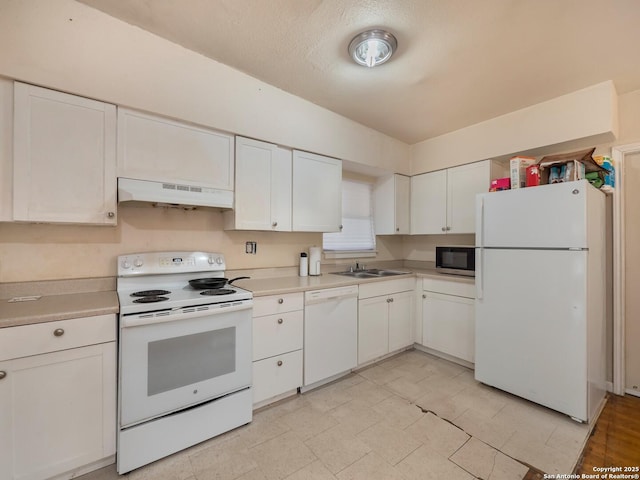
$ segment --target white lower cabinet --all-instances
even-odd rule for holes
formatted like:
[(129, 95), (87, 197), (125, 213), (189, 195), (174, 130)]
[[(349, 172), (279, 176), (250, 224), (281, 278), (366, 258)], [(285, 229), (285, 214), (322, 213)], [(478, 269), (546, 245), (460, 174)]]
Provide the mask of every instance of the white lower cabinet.
[(287, 295), (258, 297), (254, 299), (253, 336), (253, 406), (267, 403), (268, 400), (293, 391), (302, 385), (303, 367), (303, 331), (304, 325), (303, 296), (302, 292)]
[[(114, 314), (0, 329), (0, 444), (0, 478), (10, 480), (36, 480), (52, 478), (71, 478), (113, 462), (115, 453), (116, 401), (116, 323)], [(17, 353), (24, 355), (18, 358), (6, 358)]]
[(361, 284), (359, 288), (358, 317), (358, 364), (361, 365), (413, 344), (413, 310), (415, 278), (408, 278), (365, 284)]
[(423, 282), (422, 321), (422, 344), (427, 347), (437, 352), (473, 363), (475, 347), (475, 313), (474, 309), (475, 285), (468, 283), (460, 283), (453, 281), (429, 279), (425, 278)]

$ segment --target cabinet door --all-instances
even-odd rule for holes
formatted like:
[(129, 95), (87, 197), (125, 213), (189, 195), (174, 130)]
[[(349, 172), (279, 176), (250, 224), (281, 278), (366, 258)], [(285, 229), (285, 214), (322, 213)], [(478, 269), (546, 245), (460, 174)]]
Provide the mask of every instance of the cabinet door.
[(0, 78), (0, 221), (11, 221), (13, 218), (13, 115), (14, 93), (14, 82), (8, 79)]
[(226, 190), (233, 190), (234, 174), (234, 136), (214, 130), (118, 107), (118, 176), (136, 179), (164, 182), (194, 184), (201, 186)]
[(9, 480), (32, 480), (47, 479), (109, 457), (115, 453), (116, 401), (116, 351), (115, 342), (102, 344), (0, 362), (0, 370), (7, 374), (0, 382), (0, 426), (0, 477)]
[(375, 185), (373, 191), (374, 226), (376, 235), (405, 234), (409, 234), (409, 226), (410, 178), (403, 175), (394, 174), (390, 176), (379, 179)]
[(116, 174), (115, 170), (116, 126), (116, 106), (105, 103), (16, 82), (14, 86), (14, 107), (13, 218), (20, 221), (97, 224), (116, 224)]
[(466, 298), (429, 292), (424, 292), (423, 299), (423, 345), (432, 349), (470, 362), (474, 362), (475, 338), (474, 305), (474, 300)]
[(394, 175), (395, 185), (395, 233), (400, 234), (409, 234), (410, 230), (410, 177), (402, 175)]
[(276, 356), (253, 362), (253, 383), (252, 388), (254, 405), (302, 386), (303, 380), (303, 355), (302, 350), (298, 350), (292, 352)]
[(272, 194), (271, 180), (273, 175), (274, 159), (277, 153), (277, 146), (273, 144), (262, 142), (236, 136), (236, 167), (235, 190), (235, 203), (233, 215), (235, 216), (235, 228), (251, 230), (271, 230)]
[(411, 200), (410, 204), (411, 234), (441, 234), (446, 232), (447, 172), (448, 171), (444, 170), (418, 175), (411, 177), (410, 196)]
[(414, 327), (413, 320), (413, 305), (415, 296), (413, 290), (396, 294), (390, 297), (393, 301), (389, 303), (389, 335), (388, 348), (390, 352), (406, 347), (413, 344), (413, 331)]
[(271, 220), (270, 229), (276, 231), (292, 231), (292, 151), (278, 146), (276, 154), (272, 161), (271, 190)]
[(292, 226), (292, 231), (325, 232), (335, 232), (340, 230), (342, 219), (342, 164), (340, 160), (295, 150), (293, 154)]
[(490, 161), (484, 161), (448, 169), (447, 188), (447, 233), (475, 233), (475, 194), (488, 192), (490, 184)]
[(389, 297), (383, 296), (365, 299), (358, 302), (358, 364), (362, 364), (366, 362), (382, 356), (389, 352), (389, 340), (388, 336), (389, 322)]

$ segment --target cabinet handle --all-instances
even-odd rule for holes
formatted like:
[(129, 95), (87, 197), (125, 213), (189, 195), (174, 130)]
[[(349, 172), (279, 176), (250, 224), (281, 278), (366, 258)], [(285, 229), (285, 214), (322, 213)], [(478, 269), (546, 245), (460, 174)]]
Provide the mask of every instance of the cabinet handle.
[(342, 231), (343, 229), (343, 225), (341, 225), (343, 224), (339, 225), (339, 230)]
[(447, 231), (450, 231), (451, 229), (450, 225), (449, 227), (448, 225), (446, 228)]
[(277, 366), (282, 366), (283, 364), (284, 363), (280, 360), (279, 361), (278, 359)]
[(110, 211), (111, 212), (107, 212), (107, 217), (109, 218), (113, 218), (115, 217), (115, 213)]
[(441, 230), (441, 231), (445, 232), (443, 231), (446, 231), (446, 228), (444, 227), (442, 227)]
[(278, 304), (283, 304), (284, 300), (283, 298), (279, 298), (278, 300)]
[(396, 232), (399, 232), (400, 231), (399, 227), (396, 227)]
[(389, 300), (390, 303), (394, 302), (394, 300), (395, 299), (391, 298)]
[(276, 227), (278, 224), (278, 222), (276, 221), (272, 223), (272, 227)]
[(278, 318), (277, 322), (278, 324), (282, 324), (283, 323), (283, 319), (282, 318)]
[(0, 380), (5, 379), (7, 375), (6, 371), (0, 371)]
[(64, 329), (60, 328), (58, 328), (53, 331), (54, 336), (59, 337), (63, 335), (64, 335), (65, 332)]
[(423, 299), (426, 299), (427, 297), (426, 293), (425, 295), (424, 293), (422, 296)]

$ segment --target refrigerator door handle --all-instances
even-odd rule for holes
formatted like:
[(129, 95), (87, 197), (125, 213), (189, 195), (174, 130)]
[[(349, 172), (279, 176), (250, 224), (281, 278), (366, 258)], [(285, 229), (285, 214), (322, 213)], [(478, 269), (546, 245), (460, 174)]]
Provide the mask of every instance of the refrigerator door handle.
[(480, 247), (484, 247), (483, 229), (484, 231), (484, 194), (476, 196), (476, 245)]
[(478, 300), (481, 300), (483, 297), (483, 264), (484, 248), (477, 248), (476, 251), (476, 295)]

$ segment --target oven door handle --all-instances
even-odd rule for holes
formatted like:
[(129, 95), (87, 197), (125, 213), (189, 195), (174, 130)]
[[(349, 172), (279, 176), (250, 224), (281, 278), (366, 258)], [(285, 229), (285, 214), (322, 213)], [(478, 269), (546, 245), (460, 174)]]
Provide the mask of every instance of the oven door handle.
[(157, 312), (150, 312), (135, 314), (129, 314), (121, 315), (120, 320), (120, 328), (126, 328), (177, 321), (192, 318), (213, 315), (223, 314), (229, 312), (251, 309), (253, 304), (252, 300), (246, 300), (239, 302), (233, 302), (230, 304), (220, 304), (201, 306), (185, 307)]

